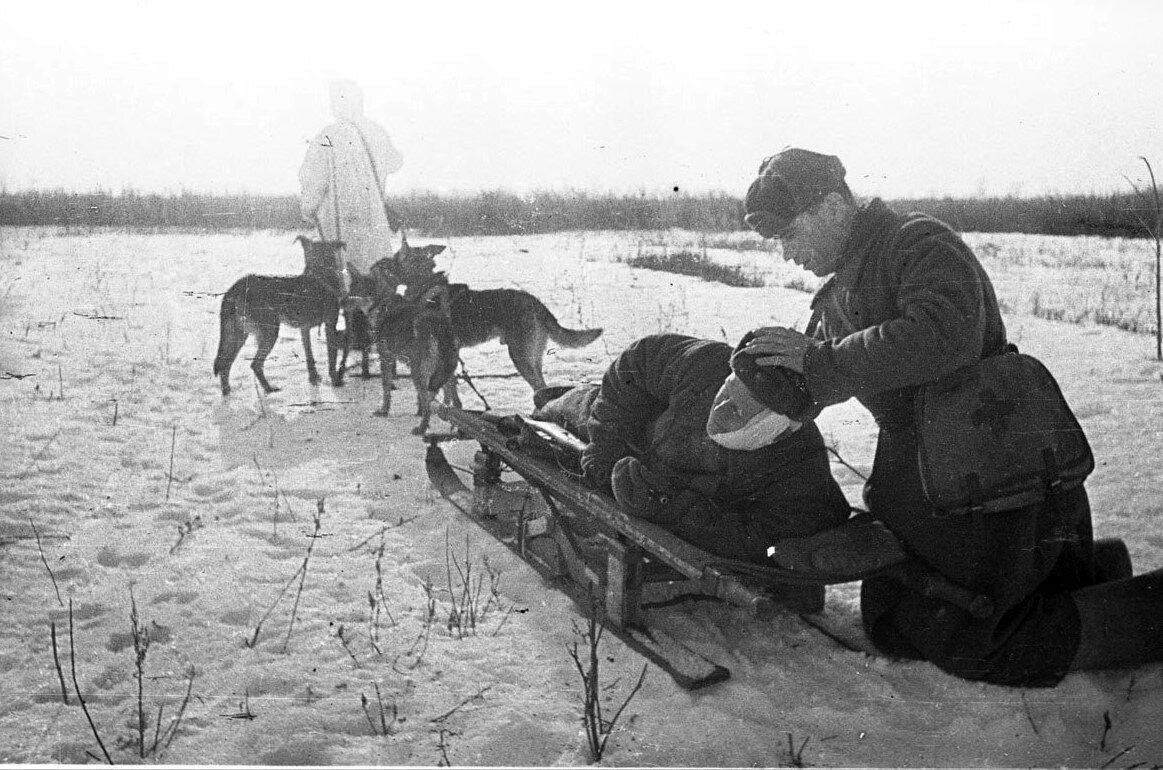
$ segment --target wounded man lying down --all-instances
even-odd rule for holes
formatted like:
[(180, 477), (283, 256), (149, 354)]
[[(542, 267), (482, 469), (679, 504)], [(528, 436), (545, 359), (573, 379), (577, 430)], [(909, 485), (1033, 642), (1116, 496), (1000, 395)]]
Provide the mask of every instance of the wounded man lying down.
[[(813, 422), (795, 423), (766, 404), (787, 405), (787, 412), (803, 412), (805, 397), (789, 379), (780, 383), (768, 376), (762, 386), (763, 402), (731, 370), (732, 348), (725, 343), (674, 334), (643, 337), (627, 347), (609, 367), (600, 386), (584, 385), (569, 389), (547, 389), (537, 392), (535, 418), (554, 421), (589, 442), (581, 460), (585, 481), (595, 489), (613, 494), (625, 511), (659, 525), (687, 541), (715, 555), (758, 563), (766, 562), (766, 549), (776, 540), (813, 534), (848, 520), (850, 507), (831, 473), (823, 438)], [(800, 588), (799, 604), (822, 609), (823, 585)]]

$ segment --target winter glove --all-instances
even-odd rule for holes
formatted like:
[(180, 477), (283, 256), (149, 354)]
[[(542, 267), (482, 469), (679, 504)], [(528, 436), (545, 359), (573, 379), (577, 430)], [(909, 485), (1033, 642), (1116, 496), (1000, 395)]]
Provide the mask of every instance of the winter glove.
[(809, 576), (815, 574), (825, 578), (849, 577), (857, 580), (909, 559), (899, 538), (880, 521), (865, 515), (854, 517), (844, 524), (809, 536), (781, 539), (767, 549), (768, 556), (776, 566)]
[(779, 414), (785, 415), (798, 422), (805, 422), (818, 416), (820, 408), (814, 406), (804, 375), (785, 367), (760, 365), (756, 360), (763, 356), (747, 353), (742, 350), (755, 336), (755, 332), (749, 332), (741, 340), (734, 350), (730, 361), (733, 372), (747, 387), (756, 399)]
[(674, 486), (662, 476), (651, 471), (635, 457), (627, 456), (617, 461), (611, 473), (611, 484), (614, 497), (627, 513), (648, 520), (658, 522), (665, 518), (666, 507), (675, 491)]

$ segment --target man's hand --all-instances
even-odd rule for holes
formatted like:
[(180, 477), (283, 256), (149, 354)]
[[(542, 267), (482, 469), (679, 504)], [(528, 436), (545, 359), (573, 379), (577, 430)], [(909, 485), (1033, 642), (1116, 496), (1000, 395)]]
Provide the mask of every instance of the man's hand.
[(800, 374), (804, 374), (804, 361), (807, 351), (815, 344), (813, 339), (792, 329), (784, 327), (764, 327), (753, 331), (754, 336), (739, 352), (757, 356), (755, 362), (762, 366), (783, 366)]
[(611, 474), (611, 486), (615, 499), (628, 513), (650, 520), (658, 519), (669, 500), (670, 494), (673, 490), (665, 478), (652, 472), (635, 457), (623, 457), (615, 465)]

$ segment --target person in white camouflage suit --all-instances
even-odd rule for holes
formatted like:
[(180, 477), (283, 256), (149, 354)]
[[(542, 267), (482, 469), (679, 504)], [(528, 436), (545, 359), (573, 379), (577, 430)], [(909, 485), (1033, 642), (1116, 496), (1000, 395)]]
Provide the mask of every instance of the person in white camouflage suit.
[(384, 200), (384, 187), (387, 176), (399, 170), (403, 164), (403, 157), (393, 144), (385, 128), (365, 116), (362, 90), (351, 80), (337, 80), (330, 84), (331, 109), (336, 121), (326, 126), (311, 140), (299, 173), (301, 189), (301, 211), (304, 221), (326, 240), (342, 240), (346, 243), (345, 256), (348, 265), (364, 274), (375, 261), (393, 253), (391, 232), (399, 226), (393, 222)]

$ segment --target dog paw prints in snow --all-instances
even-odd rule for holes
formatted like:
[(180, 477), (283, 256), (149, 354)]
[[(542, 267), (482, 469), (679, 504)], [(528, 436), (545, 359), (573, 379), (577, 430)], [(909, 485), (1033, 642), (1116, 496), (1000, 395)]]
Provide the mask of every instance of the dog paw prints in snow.
[(229, 610), (218, 616), (218, 620), (223, 623), (231, 626), (240, 627), (251, 626), (253, 614), (251, 607), (245, 607)]
[[(120, 652), (133, 646), (133, 635), (131, 631), (115, 632), (110, 635), (105, 645), (106, 649), (112, 652)], [(150, 643), (158, 643), (165, 644), (172, 640), (173, 634), (171, 629), (152, 620), (145, 631), (148, 635)]]
[(165, 591), (155, 596), (150, 602), (151, 605), (166, 604), (175, 604), (182, 605), (189, 604), (200, 596), (199, 592), (191, 591)]
[[(108, 612), (109, 608), (101, 604), (87, 603), (76, 604), (73, 608), (72, 614), (74, 621), (81, 622), (100, 617)], [(69, 618), (69, 612), (67, 608), (51, 610), (48, 614), (49, 620), (57, 623), (58, 627), (63, 623), (67, 623)]]
[(149, 562), (152, 554), (143, 551), (133, 552), (123, 552), (112, 546), (104, 546), (97, 552), (96, 561), (101, 565), (107, 567), (119, 567), (124, 566), (138, 568)]

